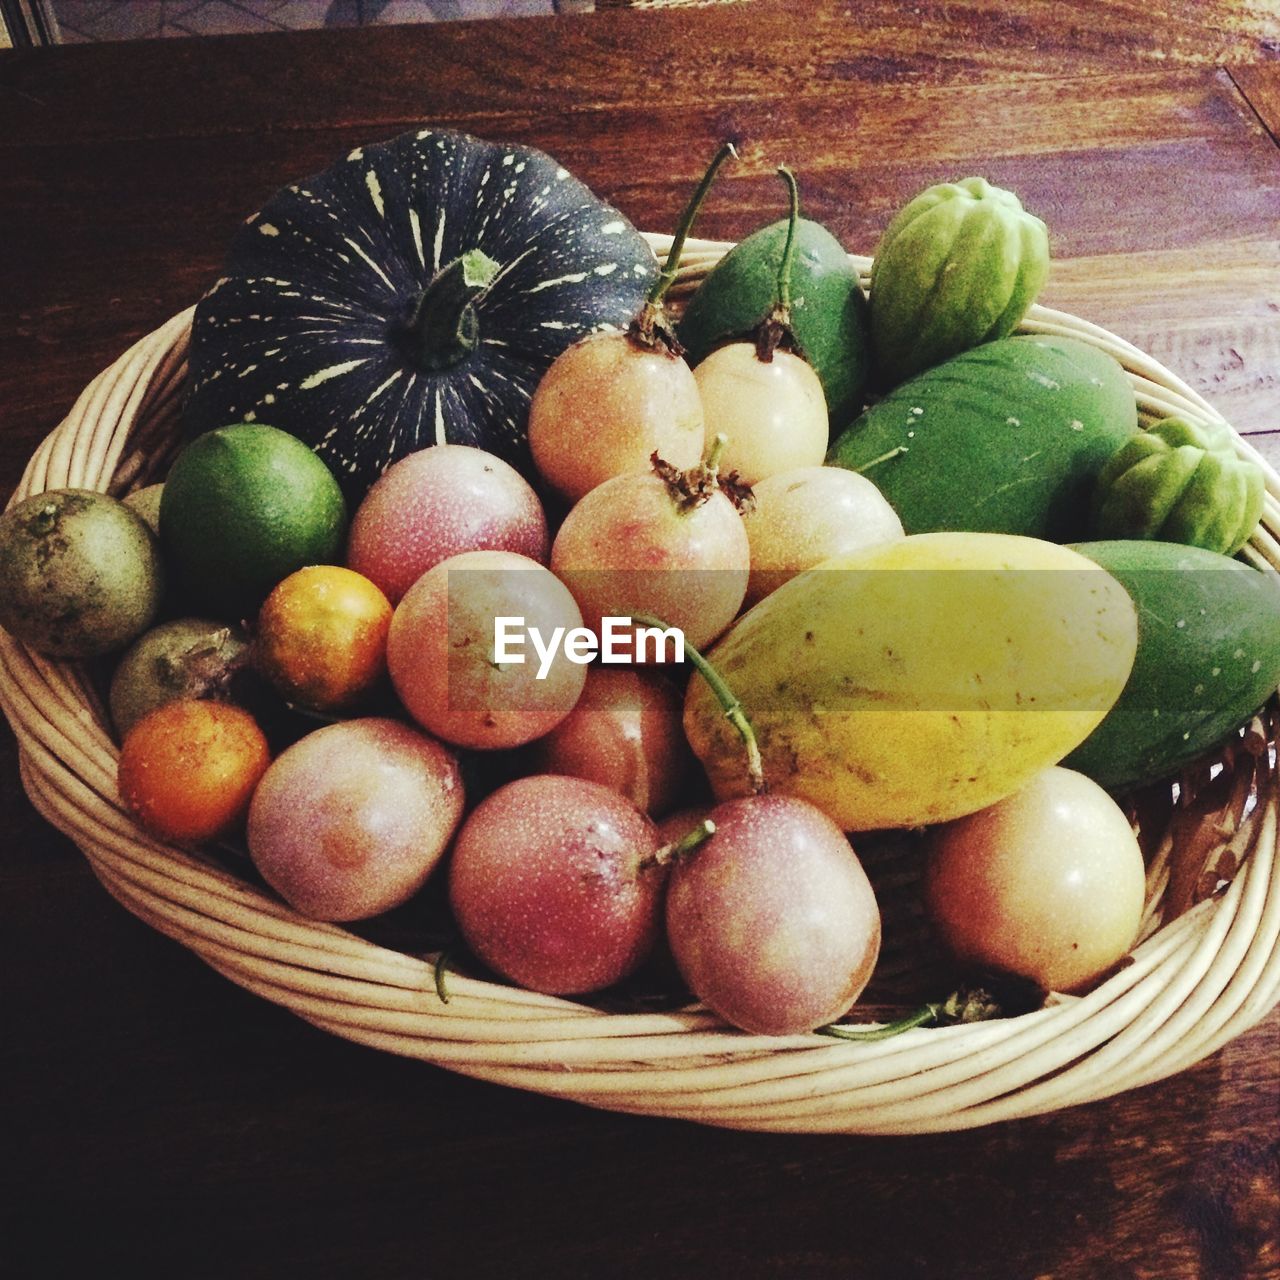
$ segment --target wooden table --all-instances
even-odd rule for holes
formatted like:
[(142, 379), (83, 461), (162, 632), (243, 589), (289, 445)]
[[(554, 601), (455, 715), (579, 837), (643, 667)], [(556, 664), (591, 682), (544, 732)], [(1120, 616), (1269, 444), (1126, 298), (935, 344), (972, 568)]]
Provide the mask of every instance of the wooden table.
[[(743, 157), (706, 209), (701, 234), (737, 238), (779, 211), (776, 162), (797, 167), (808, 212), (866, 253), (894, 207), (930, 181), (979, 173), (1016, 190), (1050, 225), (1056, 262), (1045, 299), (1120, 332), (1181, 373), (1280, 462), (1280, 24), (1272, 1), (1173, 4), (958, 1), (773, 4), (723, 8), (62, 49), (0, 56), (0, 494), (95, 372), (209, 285), (231, 230), (281, 183), (324, 166), (351, 146), (426, 120), (545, 147), (647, 229), (667, 229), (718, 139), (738, 137)], [(1280, 1014), (1182, 1076), (1106, 1102), (978, 1132), (909, 1139), (762, 1137), (605, 1114), (481, 1084), (334, 1040), (232, 986), (122, 912), (99, 887), (72, 846), (39, 821), (18, 788), (14, 740), (0, 735), (0, 954), (5, 996), (0, 1072), (6, 1181), (0, 1192), (0, 1270), (17, 1277), (66, 1275), (87, 1259), (103, 1274), (209, 1277), (397, 1275), (699, 1277), (1263, 1277), (1280, 1268)]]

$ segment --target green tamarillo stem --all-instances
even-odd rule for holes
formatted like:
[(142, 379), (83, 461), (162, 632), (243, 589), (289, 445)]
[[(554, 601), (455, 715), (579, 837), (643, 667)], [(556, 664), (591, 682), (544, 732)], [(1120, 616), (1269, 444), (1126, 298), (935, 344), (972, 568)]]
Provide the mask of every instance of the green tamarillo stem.
[(663, 269), (651, 289), (647, 299), (647, 307), (659, 308), (676, 277), (685, 243), (696, 217), (720, 167), (731, 156), (737, 158), (736, 148), (730, 140), (721, 144), (689, 202), (679, 222)]
[(894, 1021), (878, 1026), (860, 1028), (839, 1024), (831, 1024), (815, 1029), (818, 1034), (849, 1041), (870, 1042), (884, 1040), (916, 1027), (968, 1023), (993, 1019), (1003, 1015), (1004, 1008), (989, 991), (981, 987), (969, 988), (965, 987), (953, 992), (945, 1001), (928, 1003), (912, 1013)]
[(773, 305), (755, 329), (756, 358), (763, 363), (770, 363), (778, 347), (785, 341), (794, 346), (794, 337), (791, 331), (791, 278), (795, 254), (799, 219), (799, 193), (795, 176), (787, 166), (779, 166), (777, 171), (788, 187), (789, 210), (786, 237), (775, 284)]
[(703, 465), (713, 479), (718, 473), (720, 462), (725, 448), (728, 442), (728, 437), (722, 432), (716, 434), (713, 439), (712, 446)]
[(776, 285), (777, 317), (782, 324), (790, 324), (791, 292), (791, 279), (799, 217), (799, 196), (796, 178), (789, 168), (784, 165), (778, 167), (777, 171), (787, 185), (789, 198), (789, 213), (787, 233)]
[[(762, 760), (757, 740), (742, 705), (714, 666), (692, 645), (686, 641), (684, 645), (685, 655), (706, 682), (722, 709), (726, 719), (730, 722), (743, 740), (747, 756), (748, 778), (753, 794), (761, 794), (765, 789)], [(657, 627), (663, 630), (670, 629), (663, 621), (651, 615), (637, 613), (632, 615), (632, 621), (643, 626)]]

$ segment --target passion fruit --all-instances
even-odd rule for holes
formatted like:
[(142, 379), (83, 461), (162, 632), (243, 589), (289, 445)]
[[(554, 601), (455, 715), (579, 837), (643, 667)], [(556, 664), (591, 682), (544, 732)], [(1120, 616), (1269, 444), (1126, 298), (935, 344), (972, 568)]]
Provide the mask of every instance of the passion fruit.
[(213, 698), (238, 702), (237, 693), (247, 674), (248, 646), (243, 630), (214, 620), (188, 617), (170, 620), (144, 633), (122, 656), (110, 681), (109, 700), (112, 722), (122, 739), (143, 716), (161, 705), (174, 700)]
[(0, 623), (12, 636), (40, 652), (55, 657), (90, 658), (121, 649), (150, 626), (159, 608), (163, 590), (162, 566), (156, 539), (141, 516), (121, 502), (105, 494), (81, 489), (52, 490), (29, 497), (0, 516)]

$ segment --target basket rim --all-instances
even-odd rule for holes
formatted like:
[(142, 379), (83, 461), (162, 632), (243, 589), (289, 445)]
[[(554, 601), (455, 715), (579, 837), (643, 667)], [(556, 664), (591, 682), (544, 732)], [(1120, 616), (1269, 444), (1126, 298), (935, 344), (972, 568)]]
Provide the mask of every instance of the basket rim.
[[(1241, 868), (1226, 891), (1159, 929), (1134, 948), (1133, 962), (1084, 996), (1058, 998), (1033, 1013), (993, 1022), (917, 1030), (880, 1043), (856, 1044), (814, 1036), (758, 1037), (732, 1029), (702, 1007), (662, 1013), (617, 1013), (451, 972), (448, 1005), (436, 995), (432, 964), (304, 917), (221, 867), (143, 835), (120, 807), (115, 785), (116, 749), (105, 714), (82, 667), (41, 657), (0, 631), (0, 702), (19, 741), (21, 780), (38, 812), (78, 844), (109, 893), (144, 921), (194, 951), (225, 977), (337, 1035), (485, 1079), (617, 1110), (688, 1118), (725, 1126), (786, 1131), (907, 1132), (959, 1129), (1090, 1101), (1161, 1078), (1194, 1063), (1263, 1017), (1280, 998), (1280, 871), (1275, 868), (1280, 791), (1273, 764), (1256, 766), (1256, 807), (1230, 838)], [(87, 386), (66, 418), (36, 449), (10, 502), (55, 486), (126, 490), (154, 453), (172, 446), (192, 313), (188, 307), (134, 345)], [(1110, 353), (1124, 366), (1144, 418), (1186, 414), (1230, 426), (1199, 394), (1134, 345), (1077, 316), (1036, 305), (1018, 331), (1076, 337)], [(1280, 475), (1232, 428), (1234, 447), (1264, 467), (1267, 506), (1246, 557), (1260, 569), (1280, 573)], [(689, 240), (675, 287), (690, 289), (733, 242)], [(645, 235), (657, 254), (666, 253), (670, 236)], [(1276, 738), (1274, 721), (1256, 726), (1273, 750)], [(872, 260), (850, 254), (863, 277)]]

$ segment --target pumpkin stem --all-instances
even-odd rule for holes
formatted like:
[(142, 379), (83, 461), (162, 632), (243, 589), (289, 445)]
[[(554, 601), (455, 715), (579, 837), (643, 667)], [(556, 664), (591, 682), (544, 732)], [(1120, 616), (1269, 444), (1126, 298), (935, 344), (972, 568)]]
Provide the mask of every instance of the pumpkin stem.
[(401, 332), (412, 359), (424, 370), (437, 371), (457, 365), (474, 350), (480, 339), (478, 319), (473, 305), (474, 298), (491, 284), (499, 271), (499, 264), (479, 249), (468, 251), (441, 269), (420, 294)]

